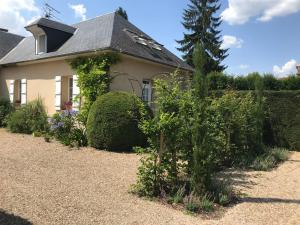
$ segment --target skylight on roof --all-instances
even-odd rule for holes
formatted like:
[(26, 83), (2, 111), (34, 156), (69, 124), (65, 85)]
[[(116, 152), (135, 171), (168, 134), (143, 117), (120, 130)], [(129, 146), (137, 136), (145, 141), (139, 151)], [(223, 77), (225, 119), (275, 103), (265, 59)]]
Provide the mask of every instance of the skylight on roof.
[(143, 45), (148, 46), (147, 40), (141, 37), (135, 36), (135, 41), (138, 43)]
[(153, 40), (149, 38), (144, 36), (145, 35), (135, 33), (135, 32), (129, 30), (125, 30), (130, 37), (137, 43), (142, 45), (147, 46), (150, 48), (160, 51), (162, 51), (162, 45), (159, 44)]
[(161, 51), (162, 50), (161, 45), (160, 45), (157, 43), (151, 41), (149, 42), (150, 46), (151, 47), (157, 50)]

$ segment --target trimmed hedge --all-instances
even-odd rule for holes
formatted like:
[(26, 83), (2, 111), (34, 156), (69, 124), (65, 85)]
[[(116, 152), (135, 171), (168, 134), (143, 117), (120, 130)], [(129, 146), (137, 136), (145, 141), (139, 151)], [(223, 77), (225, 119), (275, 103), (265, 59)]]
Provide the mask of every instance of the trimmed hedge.
[(141, 118), (141, 107), (143, 107), (142, 101), (134, 95), (123, 92), (111, 92), (97, 98), (90, 110), (87, 123), (87, 133), (89, 145), (98, 149), (103, 149), (117, 151), (131, 150), (135, 146), (144, 146), (146, 141), (144, 136), (138, 126), (139, 121)]
[(266, 114), (267, 116), (265, 126), (264, 139), (266, 144), (273, 146), (284, 147), (288, 148), (292, 150), (296, 150), (300, 151), (300, 91), (266, 91), (265, 94), (266, 99), (265, 108)]
[(238, 77), (231, 76), (221, 73), (215, 72), (211, 72), (208, 76), (210, 88), (212, 90), (222, 90), (226, 89), (245, 90), (254, 90), (255, 88), (254, 82), (257, 76), (261, 76), (263, 80), (265, 90), (271, 90), (275, 91), (284, 90), (300, 90), (300, 77), (292, 75), (284, 79), (278, 79), (271, 74), (266, 74), (262, 75), (258, 73), (252, 73), (246, 76), (236, 76)]

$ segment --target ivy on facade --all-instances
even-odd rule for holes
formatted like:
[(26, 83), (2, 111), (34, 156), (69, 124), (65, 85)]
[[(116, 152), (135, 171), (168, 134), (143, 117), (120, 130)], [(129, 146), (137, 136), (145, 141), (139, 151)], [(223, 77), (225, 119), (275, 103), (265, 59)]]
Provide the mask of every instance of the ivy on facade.
[(103, 53), (99, 55), (95, 56), (79, 57), (74, 59), (69, 62), (73, 70), (75, 70), (78, 77), (78, 86), (80, 89), (80, 96), (77, 97), (83, 97), (83, 103), (81, 109), (81, 114), (86, 118), (88, 114), (90, 108), (93, 103), (97, 98), (99, 96), (109, 92), (111, 81), (112, 83), (112, 78), (109, 73), (111, 66), (115, 64), (121, 60), (119, 54), (111, 52), (107, 53)]

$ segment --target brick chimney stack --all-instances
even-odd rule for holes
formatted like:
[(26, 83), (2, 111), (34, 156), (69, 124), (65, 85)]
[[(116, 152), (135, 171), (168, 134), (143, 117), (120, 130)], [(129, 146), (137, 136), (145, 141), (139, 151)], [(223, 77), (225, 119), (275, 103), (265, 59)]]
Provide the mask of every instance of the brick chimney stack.
[(297, 69), (297, 75), (300, 76), (300, 65), (299, 63), (296, 67)]

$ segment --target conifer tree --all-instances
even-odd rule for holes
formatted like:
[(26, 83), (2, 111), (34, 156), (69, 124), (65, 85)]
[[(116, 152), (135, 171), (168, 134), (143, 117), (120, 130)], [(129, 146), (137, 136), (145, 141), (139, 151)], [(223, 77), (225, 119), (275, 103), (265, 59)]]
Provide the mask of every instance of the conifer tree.
[(182, 23), (184, 27), (187, 31), (184, 35), (183, 40), (176, 41), (182, 46), (178, 50), (184, 53), (183, 58), (189, 65), (194, 66), (193, 59), (193, 54), (196, 43), (201, 43), (201, 44), (205, 50), (207, 56), (207, 60), (204, 66), (204, 73), (207, 74), (213, 71), (220, 72), (227, 68), (221, 62), (228, 56), (227, 53), (228, 49), (222, 49), (221, 46), (222, 42), (220, 32), (222, 32), (218, 29), (222, 22), (220, 17), (216, 16), (217, 12), (220, 8), (219, 0), (190, 0), (188, 7), (184, 12), (183, 18), (184, 22)]
[(194, 122), (192, 137), (193, 137), (193, 162), (192, 183), (192, 187), (196, 194), (201, 195), (205, 193), (207, 189), (210, 184), (211, 178), (211, 168), (212, 163), (209, 158), (211, 146), (210, 147), (207, 138), (207, 107), (208, 103), (207, 99), (208, 95), (208, 86), (207, 77), (203, 70), (203, 66), (206, 62), (206, 55), (203, 47), (202, 47), (200, 43), (195, 45), (195, 49), (193, 55), (193, 59), (195, 67), (194, 82), (194, 94), (196, 105), (195, 103), (194, 117), (195, 121)]
[(128, 16), (126, 10), (125, 10), (121, 7), (119, 7), (116, 11), (116, 13), (123, 17), (124, 19), (128, 20)]

